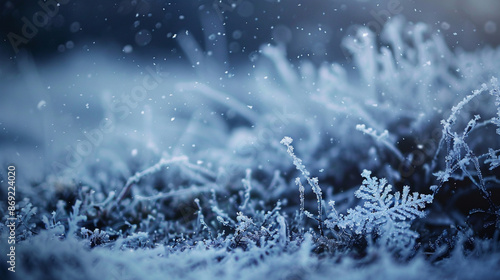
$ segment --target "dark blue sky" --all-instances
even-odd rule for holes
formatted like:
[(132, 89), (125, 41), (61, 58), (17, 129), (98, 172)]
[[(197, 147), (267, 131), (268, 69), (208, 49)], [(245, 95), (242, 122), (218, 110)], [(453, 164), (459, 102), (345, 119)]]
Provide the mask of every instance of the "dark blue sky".
[[(450, 46), (474, 50), (479, 45), (497, 45), (499, 41), (497, 26), (498, 3), (487, 1), (472, 5), (467, 1), (448, 1), (442, 4), (431, 1), (411, 1), (383, 0), (379, 1), (311, 0), (306, 1), (294, 0), (285, 1), (271, 0), (246, 1), (242, 0), (210, 0), (174, 1), (120, 0), (116, 1), (78, 0), (64, 0), (49, 21), (38, 29), (35, 36), (25, 41), (17, 41), (17, 48), (30, 51), (37, 60), (44, 60), (64, 52), (83, 50), (93, 46), (107, 49), (118, 58), (123, 56), (122, 50), (132, 51), (128, 57), (158, 56), (184, 60), (184, 55), (175, 39), (175, 35), (188, 29), (201, 46), (205, 46), (209, 39), (232, 52), (228, 58), (233, 62), (246, 60), (264, 43), (287, 42), (289, 59), (306, 57), (317, 63), (324, 61), (340, 61), (346, 57), (340, 47), (341, 38), (350, 33), (349, 27), (355, 24), (366, 25), (376, 31), (383, 25), (387, 17), (402, 14), (409, 20), (426, 22), (444, 34)], [(14, 34), (24, 37), (22, 32), (26, 25), (26, 19), (32, 24), (38, 14), (43, 21), (43, 8), (35, 1), (0, 1), (0, 32), (2, 39), (0, 50), (3, 54), (12, 57), (15, 53), (10, 41), (21, 40)], [(211, 37), (207, 29), (222, 32)]]

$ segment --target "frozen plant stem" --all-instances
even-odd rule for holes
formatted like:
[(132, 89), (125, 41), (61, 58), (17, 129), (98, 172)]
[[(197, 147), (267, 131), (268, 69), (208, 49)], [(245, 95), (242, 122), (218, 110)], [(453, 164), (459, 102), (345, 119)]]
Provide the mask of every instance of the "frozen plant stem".
[(299, 187), (300, 199), (300, 207), (299, 218), (302, 223), (305, 208), (304, 207), (305, 202), (304, 191), (305, 191), (304, 187), (301, 182), (299, 177), (297, 177), (295, 181), (296, 185), (300, 186)]
[(296, 156), (293, 152), (294, 148), (291, 144), (294, 140), (290, 137), (286, 136), (279, 142), (287, 147), (287, 153), (293, 158), (293, 163), (306, 179), (308, 183), (311, 187), (317, 198), (318, 204), (318, 218), (317, 218), (319, 225), (320, 234), (323, 235), (323, 229), (322, 208), (322, 192), (319, 186), (317, 177), (310, 178), (310, 173), (305, 167), (302, 163), (302, 160)]
[(163, 158), (156, 164), (140, 172), (138, 172), (133, 176), (128, 179), (123, 188), (121, 192), (117, 198), (114, 204), (111, 205), (111, 207), (118, 206), (119, 204), (125, 197), (133, 185), (137, 183), (144, 177), (148, 175), (153, 174), (159, 171), (164, 167), (173, 163), (182, 162), (187, 162), (188, 158), (185, 156), (179, 156), (168, 160)]
[[(482, 195), (488, 202), (491, 209), (497, 209), (496, 205), (491, 198), (491, 194), (487, 191), (485, 182), (480, 169), (479, 157), (476, 156), (466, 140), (470, 133), (478, 127), (477, 122), (480, 118), (480, 115), (475, 115), (466, 125), (462, 133), (459, 133), (453, 130), (461, 111), (471, 100), (484, 93), (488, 92), (488, 85), (482, 84), (481, 89), (472, 91), (474, 92), (467, 96), (455, 106), (451, 109), (451, 113), (448, 119), (440, 121), (443, 126), (442, 135), (439, 145), (433, 160), (432, 166), (436, 166), (436, 161), (443, 146), (446, 146), (447, 154), (445, 158), (446, 169), (433, 174), (438, 177), (440, 184), (432, 187), (433, 192), (437, 193), (442, 186), (451, 179), (457, 170), (461, 170), (463, 175), (469, 178), (473, 184), (478, 188)], [(495, 93), (497, 79), (492, 78), (493, 89), (489, 91), (491, 95)], [(467, 166), (471, 164), (473, 165), (476, 173), (477, 181)], [(495, 123), (496, 118), (492, 118), (491, 123)]]
[(245, 179), (242, 179), (242, 183), (243, 183), (245, 189), (244, 196), (244, 200), (242, 204), (239, 208), (242, 212), (245, 209), (249, 201), (250, 197), (250, 193), (252, 188), (251, 185), (251, 169), (246, 169), (246, 175)]
[(356, 130), (360, 131), (370, 136), (390, 150), (398, 159), (399, 161), (403, 162), (405, 159), (402, 153), (398, 150), (394, 144), (388, 141), (389, 135), (388, 131), (386, 129), (382, 134), (378, 135), (377, 131), (372, 128), (368, 128), (363, 124), (359, 124), (357, 125), (356, 126)]
[(194, 200), (198, 208), (198, 220), (200, 224), (201, 228), (201, 230), (207, 230), (209, 234), (211, 239), (213, 239), (213, 236), (211, 231), (207, 224), (206, 224), (203, 213), (202, 214), (202, 209), (200, 205), (200, 200), (197, 198)]

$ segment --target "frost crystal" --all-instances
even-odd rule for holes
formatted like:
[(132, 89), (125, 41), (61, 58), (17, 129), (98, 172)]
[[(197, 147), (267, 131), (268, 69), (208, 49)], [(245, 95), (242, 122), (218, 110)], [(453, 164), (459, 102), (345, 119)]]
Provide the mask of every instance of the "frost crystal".
[(357, 206), (353, 209), (347, 209), (347, 215), (337, 214), (334, 207), (334, 203), (329, 203), (335, 212), (329, 216), (333, 218), (325, 223), (330, 228), (337, 226), (343, 229), (349, 228), (355, 231), (356, 234), (362, 234), (369, 235), (373, 233), (380, 235), (383, 240), (391, 247), (398, 247), (411, 246), (418, 234), (410, 229), (410, 221), (418, 217), (423, 217), (425, 213), (422, 209), (425, 208), (425, 204), (431, 203), (433, 199), (433, 195), (423, 195), (415, 192), (411, 195), (409, 186), (404, 186), (402, 194), (399, 191), (391, 195), (392, 185), (388, 184), (386, 178), (380, 179), (371, 176), (371, 171), (364, 170), (361, 175), (364, 179), (359, 189), (355, 192), (355, 196), (365, 201), (363, 206)]

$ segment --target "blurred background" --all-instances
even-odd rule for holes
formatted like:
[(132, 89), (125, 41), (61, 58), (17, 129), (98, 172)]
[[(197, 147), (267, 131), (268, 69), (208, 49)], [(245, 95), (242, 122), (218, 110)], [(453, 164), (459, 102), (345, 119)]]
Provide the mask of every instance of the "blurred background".
[[(0, 46), (0, 163), (5, 164), (15, 163), (25, 167), (24, 176), (33, 181), (41, 180), (44, 174), (59, 170), (73, 161), (77, 167), (85, 161), (100, 161), (93, 145), (89, 154), (79, 160), (74, 158), (78, 145), (108, 116), (110, 104), (131, 92), (144, 78), (154, 72), (161, 76), (161, 86), (151, 89), (145, 102), (136, 107), (130, 106), (126, 121), (114, 123), (117, 127), (112, 137), (104, 137), (103, 143), (123, 149), (129, 157), (181, 147), (199, 149), (200, 143), (188, 143), (180, 136), (183, 128), (189, 125), (194, 113), (199, 111), (200, 119), (207, 120), (215, 112), (199, 110), (207, 101), (180, 91), (173, 83), (180, 81), (200, 81), (242, 95), (251, 91), (251, 82), (242, 83), (250, 74), (261, 46), (267, 44), (282, 45), (292, 63), (306, 59), (317, 65), (327, 62), (350, 63), (346, 53), (340, 46), (342, 38), (353, 33), (352, 25), (365, 25), (378, 34), (389, 18), (402, 15), (409, 21), (427, 23), (433, 30), (442, 34), (452, 50), (472, 50), (485, 47), (497, 47), (500, 43), (500, 1), (488, 0), (407, 1), (403, 0), (358, 1), (346, 0), (255, 0), (193, 0), (189, 1), (129, 0), (106, 1), (90, 0), (61, 0), (57, 6), (55, 0), (42, 1), (0, 1), (0, 31), (2, 40)], [(224, 115), (230, 125), (239, 121), (222, 109), (216, 113)], [(135, 147), (133, 143), (147, 143), (148, 152)], [(200, 65), (200, 59), (211, 56), (212, 62)], [(120, 139), (129, 139), (128, 144), (120, 145)]]
[[(43, 61), (67, 52), (89, 51), (96, 48), (107, 49), (118, 58), (129, 59), (139, 56), (162, 56), (182, 60), (184, 56), (173, 36), (188, 29), (200, 43), (209, 40), (225, 40), (231, 59), (236, 61), (245, 60), (264, 43), (287, 42), (290, 59), (306, 56), (317, 62), (343, 59), (339, 46), (340, 39), (348, 34), (351, 26), (356, 24), (365, 25), (377, 32), (388, 18), (401, 14), (411, 21), (425, 22), (443, 34), (450, 45), (469, 50), (482, 45), (497, 46), (500, 42), (498, 23), (500, 12), (500, 2), (493, 0), (452, 0), (442, 1), (380, 0), (376, 1), (366, 0), (351, 1), (343, 0), (317, 0), (301, 1), (259, 0), (255, 1), (237, 0), (201, 0), (179, 1), (137, 0), (100, 1), (64, 0), (56, 13), (34, 37), (20, 47), (30, 52), (36, 60)], [(0, 28), (4, 63), (15, 56), (7, 35), (11, 32), (21, 35), (25, 17), (32, 22), (35, 14), (44, 9), (35, 1), (1, 1)], [(208, 36), (213, 29), (225, 33)], [(45, 3), (55, 2), (50, 0)]]

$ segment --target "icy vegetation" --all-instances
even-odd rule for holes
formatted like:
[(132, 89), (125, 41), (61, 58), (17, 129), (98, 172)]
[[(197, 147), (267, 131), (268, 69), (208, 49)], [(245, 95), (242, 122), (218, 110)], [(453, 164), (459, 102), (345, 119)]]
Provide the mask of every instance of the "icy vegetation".
[[(182, 79), (151, 68), (134, 80), (139, 84), (148, 76), (148, 85), (158, 82), (147, 94), (167, 99), (161, 106), (144, 98), (130, 110), (142, 118), (130, 118), (121, 99), (111, 91), (88, 106), (97, 106), (93, 123), (79, 139), (94, 139), (91, 153), (73, 154), (62, 146), (59, 154), (46, 155), (43, 174), (26, 178), (24, 186), (18, 186), (17, 222), (16, 277), (20, 279), (419, 279), (500, 279), (500, 202), (499, 198), (500, 134), (500, 90), (496, 76), (500, 75), (500, 49), (481, 49), (473, 52), (451, 51), (441, 37), (424, 24), (407, 22), (402, 18), (396, 17), (387, 23), (379, 37), (362, 27), (341, 43), (352, 59), (349, 65), (326, 63), (318, 67), (305, 60), (294, 66), (288, 61), (283, 46), (266, 45), (262, 47), (251, 74), (236, 77), (224, 86), (210, 76), (210, 67), (218, 67), (214, 58), (201, 51), (189, 34), (179, 35), (179, 42), (193, 62), (201, 61), (203, 78)], [(6, 240), (8, 233), (7, 193), (0, 191), (1, 239)], [(193, 112), (182, 106), (191, 97), (204, 108)], [(38, 108), (44, 118), (58, 119), (45, 111), (43, 101)], [(99, 83), (85, 86), (102, 91)], [(4, 253), (8, 244), (1, 241), (0, 247)], [(5, 272), (8, 264), (2, 260), (0, 266)], [(114, 126), (114, 131), (106, 132), (106, 126)]]

